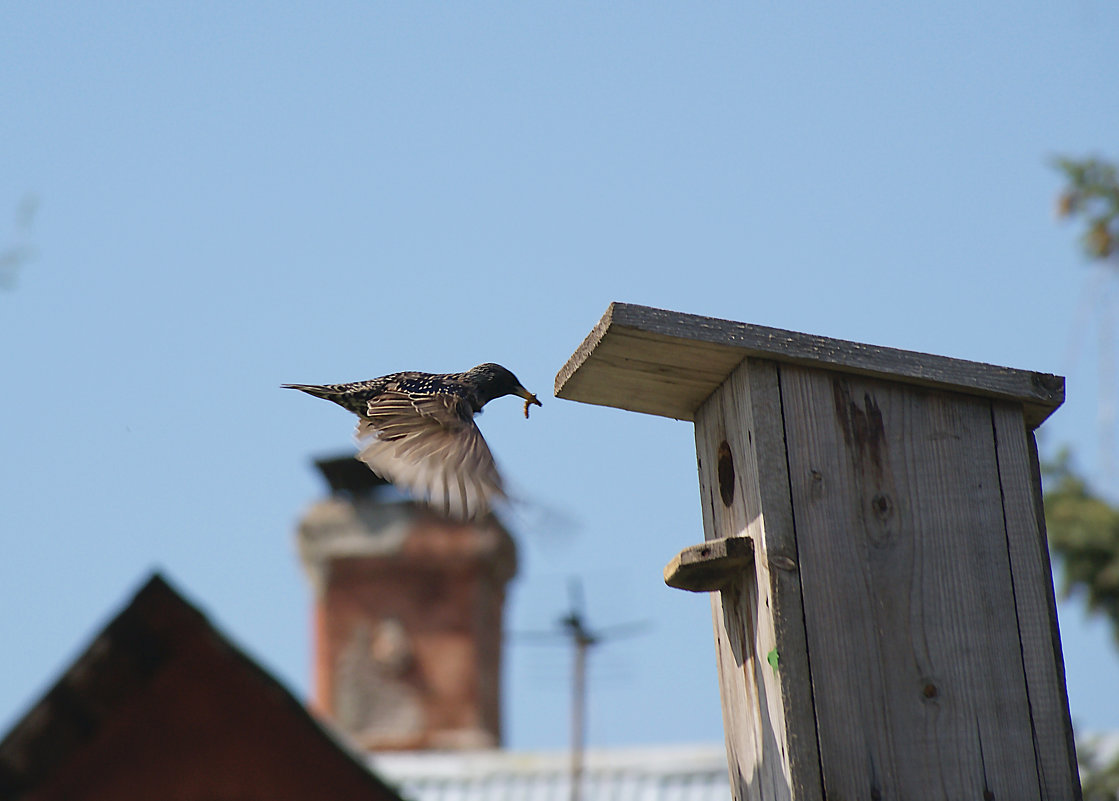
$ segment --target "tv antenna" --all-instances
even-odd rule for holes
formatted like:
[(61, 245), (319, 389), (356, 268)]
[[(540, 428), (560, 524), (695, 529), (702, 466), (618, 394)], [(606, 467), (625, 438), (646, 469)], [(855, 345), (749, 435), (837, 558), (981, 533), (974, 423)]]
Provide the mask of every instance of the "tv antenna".
[(562, 632), (532, 633), (526, 636), (536, 640), (566, 638), (573, 644), (571, 715), (571, 736), (570, 801), (581, 801), (585, 758), (587, 718), (587, 663), (590, 650), (594, 647), (608, 641), (642, 633), (648, 628), (648, 622), (631, 622), (593, 629), (587, 623), (585, 612), (585, 599), (581, 580), (577, 576), (568, 579), (568, 611), (556, 621)]

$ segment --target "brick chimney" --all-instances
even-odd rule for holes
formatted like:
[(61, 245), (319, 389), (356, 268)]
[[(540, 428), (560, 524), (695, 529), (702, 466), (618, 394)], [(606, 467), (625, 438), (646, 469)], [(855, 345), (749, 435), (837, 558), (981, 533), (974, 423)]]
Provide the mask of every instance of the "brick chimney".
[(314, 593), (313, 642), (313, 707), (367, 750), (480, 748), (500, 745), (500, 676), (504, 588), (516, 571), (515, 543), (494, 517), (470, 525), (448, 520), (403, 498), (358, 461), (351, 457), (315, 462), (332, 489), (329, 497), (313, 505), (299, 525), (298, 549)]

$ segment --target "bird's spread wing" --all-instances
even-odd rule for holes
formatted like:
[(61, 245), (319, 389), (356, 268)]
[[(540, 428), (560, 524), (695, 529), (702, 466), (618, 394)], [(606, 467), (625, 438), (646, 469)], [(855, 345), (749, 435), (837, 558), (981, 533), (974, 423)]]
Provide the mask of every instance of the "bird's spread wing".
[(361, 448), (358, 458), (367, 464), (374, 472), (426, 501), (449, 516), (469, 520), (485, 513), (493, 501), (504, 496), (501, 480), (489, 448), (473, 420), (472, 411), (464, 399), (449, 394), (415, 395), (386, 390), (369, 401), (368, 408), (358, 425), (357, 435)]

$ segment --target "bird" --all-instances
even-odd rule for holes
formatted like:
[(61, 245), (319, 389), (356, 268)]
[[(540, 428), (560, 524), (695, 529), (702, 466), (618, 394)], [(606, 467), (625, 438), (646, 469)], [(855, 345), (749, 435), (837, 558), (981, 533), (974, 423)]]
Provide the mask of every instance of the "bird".
[(486, 515), (495, 501), (505, 498), (503, 482), (491, 452), (473, 418), (491, 400), (512, 394), (524, 399), (524, 414), (527, 419), (530, 405), (543, 405), (506, 367), (493, 363), (484, 363), (460, 373), (439, 374), (419, 372), (399, 372), (364, 381), (335, 384), (283, 384), (282, 388), (294, 389), (336, 403), (359, 417), (356, 434), (360, 450), (356, 456), (379, 476), (414, 495), (449, 518), (470, 521)]

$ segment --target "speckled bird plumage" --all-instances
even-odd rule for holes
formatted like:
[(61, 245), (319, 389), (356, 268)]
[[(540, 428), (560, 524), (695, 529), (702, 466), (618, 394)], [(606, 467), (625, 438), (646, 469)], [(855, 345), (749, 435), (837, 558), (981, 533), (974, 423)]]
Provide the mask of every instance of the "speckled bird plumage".
[(472, 519), (485, 514), (494, 501), (504, 496), (503, 483), (489, 448), (472, 418), (491, 400), (510, 394), (524, 398), (526, 417), (529, 404), (541, 405), (537, 397), (524, 388), (508, 369), (489, 362), (462, 373), (438, 374), (405, 371), (361, 382), (324, 385), (289, 384), (283, 385), (333, 402), (358, 415), (359, 458), (381, 477), (421, 498), (446, 515), (461, 519)]

